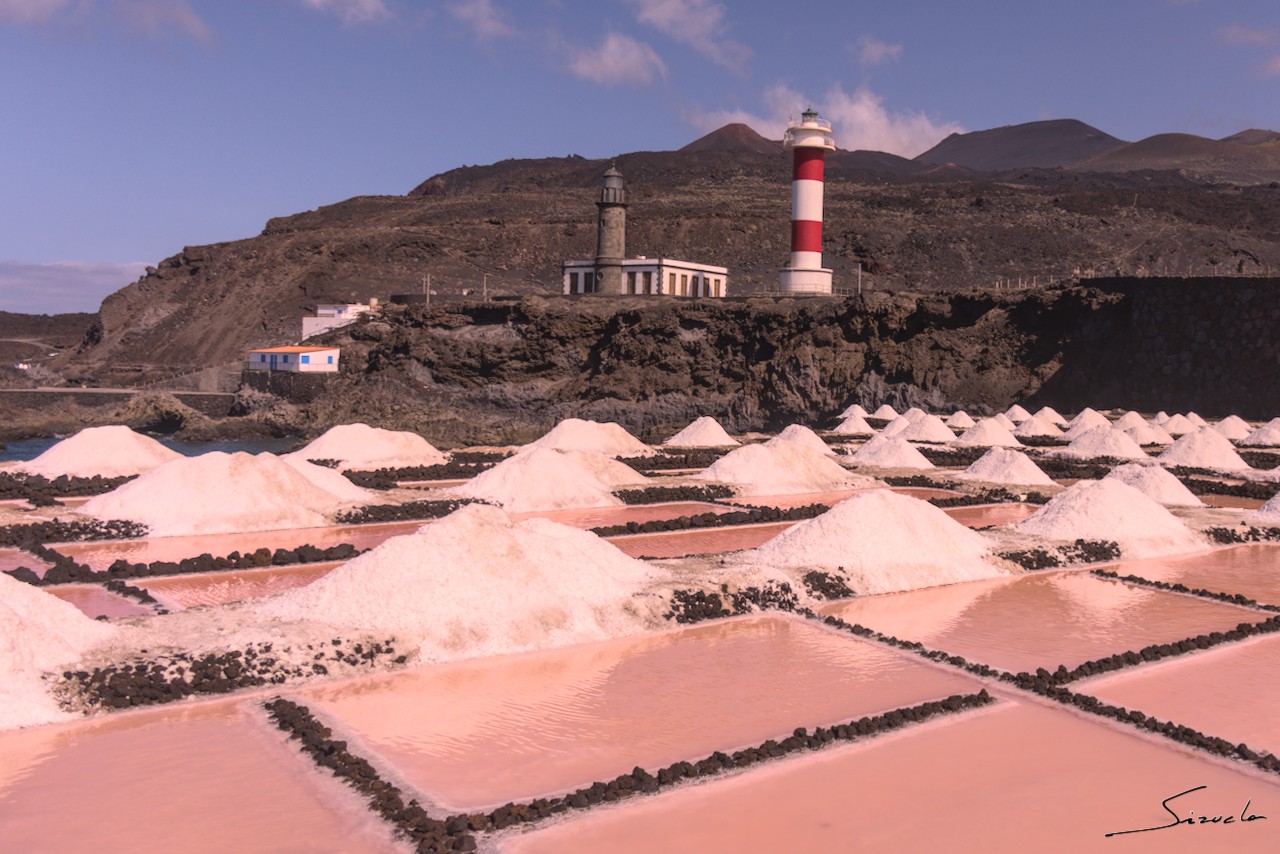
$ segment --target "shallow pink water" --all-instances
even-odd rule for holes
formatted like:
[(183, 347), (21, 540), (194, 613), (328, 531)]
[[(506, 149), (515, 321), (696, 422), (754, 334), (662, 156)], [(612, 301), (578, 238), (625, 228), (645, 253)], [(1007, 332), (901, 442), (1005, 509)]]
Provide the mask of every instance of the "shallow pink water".
[(596, 508), (584, 508), (554, 511), (539, 511), (511, 514), (513, 519), (541, 518), (576, 527), (587, 529), (597, 527), (673, 519), (710, 512), (718, 514), (732, 512), (734, 508), (703, 502), (673, 502), (661, 504)]
[[(819, 503), (831, 506), (866, 489), (854, 489), (823, 492), (738, 497), (726, 499), (727, 503), (756, 506), (769, 506), (785, 509)], [(963, 494), (952, 490), (908, 487), (893, 487), (894, 492), (923, 500), (935, 497), (953, 497)]]
[(358, 799), (329, 776), (316, 771), (252, 705), (224, 702), (125, 714), (92, 721), (0, 733), (0, 847), (11, 852), (180, 852), (286, 851), (333, 852), (397, 850), (385, 829), (365, 812)]
[(43, 575), (44, 571), (48, 569), (49, 565), (41, 559), (25, 551), (14, 548), (0, 548), (0, 571), (7, 571), (25, 566), (33, 570), (39, 575)]
[(1280, 670), (1280, 637), (1270, 636), (1208, 650), (1077, 684), (1076, 690), (1099, 697), (1105, 701), (1174, 721), (1236, 743), (1244, 742), (1254, 749), (1280, 753), (1280, 681), (1274, 677)]
[(92, 584), (69, 584), (51, 586), (43, 588), (47, 593), (72, 604), (89, 617), (104, 616), (110, 618), (150, 615), (155, 611), (141, 603), (107, 590), (100, 585)]
[(465, 809), (554, 793), (630, 771), (637, 765), (651, 769), (790, 734), (795, 727), (825, 725), (929, 699), (976, 690), (974, 679), (786, 617), (751, 617), (654, 635), (483, 660), (452, 663), (306, 691), (308, 701), (349, 728), (416, 786), (453, 807)]
[(795, 524), (794, 521), (685, 531), (621, 536), (609, 538), (610, 542), (626, 554), (633, 557), (674, 558), (690, 555), (724, 553), (757, 547)]
[[(1280, 782), (1209, 760), (1201, 755), (1043, 706), (1005, 701), (998, 706), (869, 741), (758, 767), (744, 774), (641, 799), (506, 840), (500, 849), (511, 854), (595, 852), (822, 851), (974, 851), (1133, 852), (1274, 851), (1280, 840)], [(1181, 814), (1237, 814), (1251, 800), (1250, 813), (1269, 816), (1268, 820), (1227, 825), (1213, 824), (1106, 838), (1104, 834), (1169, 823), (1160, 801), (1201, 784), (1209, 787), (1172, 802)]]
[(1232, 628), (1241, 622), (1257, 622), (1265, 616), (1253, 610), (1106, 581), (1080, 572), (1045, 572), (845, 600), (825, 606), (823, 611), (871, 628), (1013, 672), (1044, 667), (1052, 671), (1061, 663), (1071, 668), (1087, 660), (1212, 631)]
[(138, 580), (130, 582), (147, 590), (171, 611), (200, 606), (219, 605), (272, 595), (305, 586), (326, 575), (342, 563), (340, 561), (296, 566), (174, 576)]
[(1128, 562), (1116, 570), (1123, 574), (1133, 574), (1147, 579), (1175, 583), (1222, 593), (1243, 594), (1262, 603), (1280, 605), (1280, 545), (1272, 544), (1245, 545), (1187, 556)]
[(1012, 524), (1028, 517), (1039, 508), (1034, 505), (1015, 503), (966, 507), (946, 508), (945, 512), (954, 520), (972, 528)]
[(1254, 510), (1262, 506), (1266, 502), (1260, 499), (1256, 499), (1232, 496), (1225, 496), (1213, 494), (1199, 496), (1202, 502), (1212, 507), (1231, 508)]

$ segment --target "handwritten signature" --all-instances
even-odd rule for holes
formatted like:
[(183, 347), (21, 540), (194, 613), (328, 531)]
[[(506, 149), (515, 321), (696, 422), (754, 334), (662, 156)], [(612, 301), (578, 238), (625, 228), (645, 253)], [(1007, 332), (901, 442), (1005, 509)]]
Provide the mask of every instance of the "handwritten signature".
[(1160, 803), (1172, 819), (1169, 823), (1152, 827), (1106, 833), (1104, 837), (1109, 837), (1167, 829), (1183, 825), (1225, 824), (1244, 823), (1267, 819), (1267, 816), (1250, 813), (1251, 799), (1247, 801), (1239, 814), (1221, 815), (1206, 815), (1196, 816), (1193, 809), (1187, 817), (1180, 816), (1170, 804), (1178, 798), (1208, 788), (1205, 784), (1168, 797)]

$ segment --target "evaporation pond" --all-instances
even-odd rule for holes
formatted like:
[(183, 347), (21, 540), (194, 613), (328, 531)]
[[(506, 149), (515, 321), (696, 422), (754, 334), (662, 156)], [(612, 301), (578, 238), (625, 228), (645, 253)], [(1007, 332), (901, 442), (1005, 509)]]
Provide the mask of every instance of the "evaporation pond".
[(138, 579), (131, 583), (148, 591), (163, 605), (171, 610), (179, 610), (199, 606), (220, 605), (273, 595), (308, 585), (331, 572), (341, 562), (328, 562), (284, 567), (194, 574)]
[(1168, 583), (1181, 583), (1189, 587), (1204, 589), (1218, 593), (1242, 594), (1262, 603), (1280, 606), (1280, 544), (1254, 544), (1222, 549), (1185, 556), (1151, 559), (1127, 563), (1119, 572)]
[(255, 704), (225, 701), (120, 714), (93, 720), (0, 733), (0, 846), (11, 852), (203, 852), (282, 851), (331, 852), (404, 850), (392, 842), (387, 827), (367, 813), (358, 797), (329, 774), (314, 767), (267, 719), (265, 711)]
[(566, 791), (642, 767), (649, 770), (790, 735), (795, 728), (827, 725), (902, 706), (976, 690), (978, 683), (966, 676), (792, 617), (757, 616), (723, 621), (663, 633), (494, 658), (443, 664), (304, 691), (306, 703), (352, 732), (413, 785), (451, 808), (467, 810)]
[(733, 512), (735, 508), (704, 502), (674, 502), (661, 504), (557, 510), (533, 511), (510, 514), (514, 520), (541, 518), (571, 526), (585, 529), (626, 524), (630, 522), (642, 523), (652, 521), (662, 521), (706, 513), (720, 514)]
[(127, 598), (96, 584), (67, 584), (50, 586), (41, 588), (51, 595), (73, 605), (89, 617), (96, 618), (100, 616), (111, 618), (151, 615), (155, 613), (151, 608), (135, 600)]
[(797, 522), (781, 522), (632, 535), (625, 535), (609, 538), (609, 542), (630, 557), (674, 558), (692, 555), (717, 554), (755, 548), (792, 526)]
[[(588, 852), (690, 854), (712, 851), (1043, 852), (1121, 851), (1132, 852), (1274, 851), (1280, 838), (1280, 781), (1238, 770), (1184, 747), (1115, 728), (1055, 708), (1006, 700), (991, 708), (968, 712), (869, 740), (754, 767), (744, 773), (666, 792), (503, 840), (498, 849), (506, 854), (584, 854)], [(1105, 834), (1169, 823), (1160, 801), (1201, 784), (1208, 787), (1173, 802), (1182, 815), (1238, 814), (1251, 801), (1250, 813), (1267, 815), (1269, 819), (1228, 825), (1182, 826), (1156, 832), (1107, 838)]]
[[(1085, 661), (1210, 632), (1226, 630), (1244, 622), (1258, 622), (1264, 616), (1254, 610), (1103, 580), (1082, 571), (1033, 573), (846, 600), (822, 607), (823, 611), (877, 630), (1012, 672), (1075, 667)], [(1126, 564), (1114, 568), (1125, 575)]]

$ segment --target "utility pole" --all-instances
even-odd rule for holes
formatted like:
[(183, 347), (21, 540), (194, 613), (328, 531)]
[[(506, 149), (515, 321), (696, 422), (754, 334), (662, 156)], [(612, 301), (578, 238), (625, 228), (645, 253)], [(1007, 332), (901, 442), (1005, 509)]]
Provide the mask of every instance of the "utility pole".
[(858, 265), (857, 292), (861, 296), (862, 286), (862, 265), (859, 260)]

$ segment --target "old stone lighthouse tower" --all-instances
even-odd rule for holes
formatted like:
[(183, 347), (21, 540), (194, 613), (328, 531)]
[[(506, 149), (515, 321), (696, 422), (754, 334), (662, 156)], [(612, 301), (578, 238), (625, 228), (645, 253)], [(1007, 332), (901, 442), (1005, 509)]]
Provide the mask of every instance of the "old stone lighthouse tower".
[(612, 295), (624, 294), (623, 261), (625, 257), (626, 217), (627, 200), (623, 177), (616, 167), (612, 167), (605, 173), (600, 199), (596, 204), (598, 209), (598, 230), (595, 262), (598, 293)]

